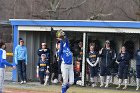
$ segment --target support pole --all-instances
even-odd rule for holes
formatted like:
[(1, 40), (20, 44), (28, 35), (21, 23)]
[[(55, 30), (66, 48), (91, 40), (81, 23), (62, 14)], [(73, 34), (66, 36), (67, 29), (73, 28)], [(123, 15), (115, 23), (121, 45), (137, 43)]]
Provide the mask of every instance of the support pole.
[[(19, 35), (18, 26), (14, 25), (13, 28), (13, 54), (14, 54), (16, 46), (18, 45), (18, 39)], [(17, 69), (14, 69), (12, 72), (12, 80), (14, 81), (18, 81), (17, 73)], [(15, 64), (14, 55), (13, 56), (13, 64)]]
[(85, 68), (85, 59), (86, 55), (85, 57), (86, 51), (86, 33), (83, 33), (83, 53), (82, 66), (82, 86), (85, 86), (85, 75), (86, 77)]

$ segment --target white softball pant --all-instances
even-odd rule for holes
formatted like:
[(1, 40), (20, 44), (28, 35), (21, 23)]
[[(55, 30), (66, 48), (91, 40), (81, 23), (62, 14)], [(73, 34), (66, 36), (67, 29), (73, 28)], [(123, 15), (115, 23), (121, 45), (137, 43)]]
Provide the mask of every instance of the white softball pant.
[(4, 68), (0, 68), (0, 93), (2, 93), (2, 90), (4, 86), (3, 87), (4, 81), (5, 69)]
[(74, 77), (73, 64), (69, 65), (62, 63), (61, 65), (61, 69), (63, 80), (63, 85), (70, 84), (71, 86), (74, 82)]

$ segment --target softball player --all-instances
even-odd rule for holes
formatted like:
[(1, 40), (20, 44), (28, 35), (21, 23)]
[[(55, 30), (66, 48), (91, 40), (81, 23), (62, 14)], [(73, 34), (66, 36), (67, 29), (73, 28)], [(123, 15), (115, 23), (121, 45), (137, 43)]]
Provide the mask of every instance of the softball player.
[(4, 50), (6, 46), (5, 45), (3, 42), (0, 42), (0, 93), (2, 93), (2, 92), (4, 81), (5, 69), (4, 70), (5, 66), (10, 66), (14, 68), (15, 70), (15, 66), (6, 61), (6, 51)]
[(65, 34), (62, 30), (58, 30), (60, 31), (57, 31), (56, 35), (60, 41), (60, 48), (58, 54), (62, 61), (61, 65), (61, 69), (63, 80), (62, 89), (61, 93), (66, 93), (67, 90), (70, 86), (71, 85), (74, 83), (74, 78), (73, 65), (72, 52), (70, 51), (68, 39), (66, 38)]
[(129, 53), (127, 52), (125, 47), (124, 46), (121, 48), (121, 52), (119, 53), (117, 58), (117, 62), (119, 65), (118, 73), (119, 83), (118, 87), (116, 87), (117, 89), (120, 88), (122, 81), (123, 78), (125, 83), (125, 86), (122, 88), (125, 89), (127, 88), (128, 74), (129, 63), (130, 57)]
[(102, 48), (100, 52), (99, 50), (99, 54), (101, 58), (100, 69), (100, 77), (101, 83), (100, 87), (103, 87), (104, 85), (104, 76), (106, 76), (107, 74), (106, 83), (105, 87), (108, 87), (110, 81), (111, 75), (111, 71), (110, 73), (112, 63), (115, 59), (116, 58), (116, 54), (114, 50), (113, 49), (112, 50), (110, 46), (110, 42), (108, 39), (105, 44), (105, 48)]
[(58, 79), (59, 83), (62, 83), (62, 79), (61, 66), (61, 60), (58, 55), (60, 47), (60, 41), (58, 41), (56, 45), (57, 51), (56, 56), (58, 64)]
[[(46, 56), (47, 55), (43, 54), (42, 53), (41, 58), (37, 65), (37, 77), (41, 78), (40, 79), (40, 83), (46, 85), (48, 81), (49, 77), (49, 64), (48, 66), (49, 63), (46, 58)], [(44, 80), (45, 77), (45, 82)]]
[(140, 49), (138, 49), (135, 56), (136, 58), (136, 82), (137, 86), (136, 90), (139, 90), (140, 84), (139, 86), (140, 80)]
[(98, 74), (97, 75), (98, 69), (98, 65), (97, 65), (99, 61), (98, 53), (95, 49), (95, 42), (94, 44), (90, 44), (90, 50), (88, 56), (88, 58), (86, 59), (88, 63), (90, 66), (90, 79), (92, 86), (93, 87), (97, 86), (95, 82), (97, 82), (97, 78)]

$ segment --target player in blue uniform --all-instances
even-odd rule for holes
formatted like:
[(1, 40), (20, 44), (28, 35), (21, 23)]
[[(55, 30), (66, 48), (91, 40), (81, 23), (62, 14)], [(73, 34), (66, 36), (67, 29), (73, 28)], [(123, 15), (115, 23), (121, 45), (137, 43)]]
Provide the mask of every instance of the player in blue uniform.
[(98, 64), (99, 62), (98, 51), (95, 50), (95, 43), (91, 43), (90, 46), (90, 50), (88, 54), (88, 58), (86, 59), (88, 63), (90, 66), (90, 80), (92, 87), (98, 86), (96, 85), (98, 73)]
[(73, 63), (72, 52), (70, 51), (68, 39), (67, 39), (65, 34), (62, 30), (58, 30), (60, 31), (57, 31), (56, 36), (59, 41), (60, 39), (60, 48), (58, 52), (58, 54), (62, 62), (61, 65), (61, 69), (63, 80), (62, 89), (61, 93), (66, 93), (67, 90), (70, 86), (71, 85), (74, 83), (74, 76), (73, 67)]
[(136, 90), (139, 90), (140, 84), (139, 86), (140, 80), (140, 49), (138, 49), (135, 55), (136, 61), (136, 82), (137, 86)]
[(122, 46), (121, 51), (118, 55), (117, 58), (117, 62), (119, 65), (118, 73), (119, 83), (118, 87), (116, 87), (117, 89), (120, 88), (122, 81), (123, 78), (125, 83), (125, 86), (122, 88), (125, 89), (127, 88), (128, 74), (129, 64), (130, 56), (128, 52), (126, 50), (125, 46)]
[(56, 55), (58, 64), (58, 82), (61, 83), (62, 83), (62, 79), (61, 66), (61, 60), (58, 55), (60, 47), (60, 41), (58, 41), (56, 45), (57, 51)]
[(15, 70), (15, 65), (11, 64), (8, 62), (7, 62), (6, 58), (6, 54), (5, 47), (6, 49), (5, 43), (1, 42), (0, 43), (0, 93), (4, 93), (2, 92), (4, 85), (3, 87), (4, 82), (5, 68), (5, 66), (9, 66), (14, 68)]

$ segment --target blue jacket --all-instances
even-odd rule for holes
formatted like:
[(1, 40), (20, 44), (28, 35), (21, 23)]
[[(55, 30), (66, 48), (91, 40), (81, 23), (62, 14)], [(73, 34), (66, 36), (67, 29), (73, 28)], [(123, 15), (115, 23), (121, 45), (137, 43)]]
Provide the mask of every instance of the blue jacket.
[(0, 68), (5, 68), (5, 64), (7, 66), (12, 66), (10, 67), (14, 66), (8, 62), (7, 63), (6, 56), (6, 51), (2, 49), (0, 49)]
[(25, 46), (21, 46), (19, 45), (15, 48), (15, 52), (14, 56), (15, 60), (15, 64), (18, 64), (18, 60), (25, 60), (26, 65), (27, 63), (27, 50)]
[(60, 41), (60, 48), (58, 52), (58, 54), (62, 61), (62, 63), (66, 64), (70, 64), (68, 65), (72, 64), (72, 52), (70, 51), (68, 39), (66, 37), (65, 39)]

